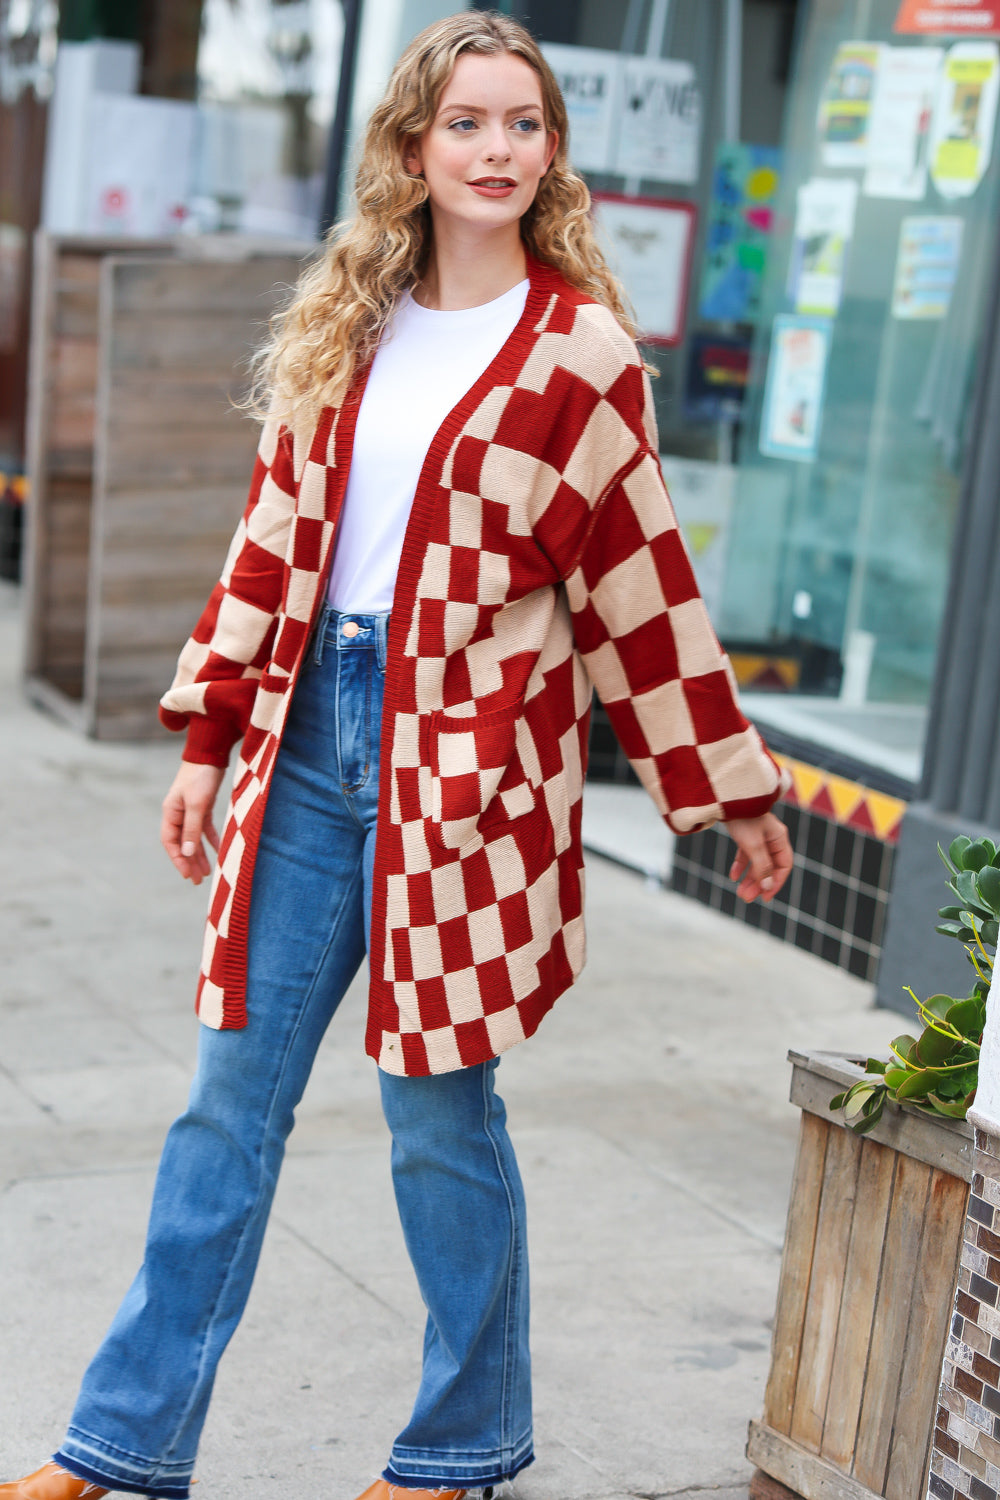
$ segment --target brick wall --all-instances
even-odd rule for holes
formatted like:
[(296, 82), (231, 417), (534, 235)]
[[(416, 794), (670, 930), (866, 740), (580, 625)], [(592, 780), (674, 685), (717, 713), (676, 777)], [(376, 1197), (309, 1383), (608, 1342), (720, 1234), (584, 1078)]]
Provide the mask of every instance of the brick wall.
[(974, 1168), (951, 1336), (947, 1345), (932, 1453), (929, 1495), (934, 1500), (1000, 1500), (1000, 1140), (977, 1131)]

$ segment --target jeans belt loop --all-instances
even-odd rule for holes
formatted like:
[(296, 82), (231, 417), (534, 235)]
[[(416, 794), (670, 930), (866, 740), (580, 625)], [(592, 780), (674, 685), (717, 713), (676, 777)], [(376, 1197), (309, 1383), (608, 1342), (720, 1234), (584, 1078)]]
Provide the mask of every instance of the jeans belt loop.
[(316, 627), (314, 638), (313, 657), (316, 667), (322, 664), (326, 630), (330, 615), (333, 611), (331, 604), (328, 599), (323, 604)]
[(387, 658), (388, 630), (390, 615), (386, 613), (375, 616), (376, 658), (378, 668), (383, 674), (385, 671)]

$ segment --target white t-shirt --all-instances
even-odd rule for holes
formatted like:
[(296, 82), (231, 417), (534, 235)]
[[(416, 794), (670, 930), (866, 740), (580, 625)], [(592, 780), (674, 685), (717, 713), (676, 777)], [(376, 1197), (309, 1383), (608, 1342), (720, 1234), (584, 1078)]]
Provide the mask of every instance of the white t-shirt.
[(382, 613), (391, 610), (400, 555), (412, 503), (427, 449), (446, 417), (493, 360), (516, 327), (525, 306), (529, 284), (527, 278), (500, 297), (484, 305), (454, 312), (425, 309), (406, 292), (377, 350), (357, 418), (352, 459), (327, 595), (334, 608), (344, 613)]

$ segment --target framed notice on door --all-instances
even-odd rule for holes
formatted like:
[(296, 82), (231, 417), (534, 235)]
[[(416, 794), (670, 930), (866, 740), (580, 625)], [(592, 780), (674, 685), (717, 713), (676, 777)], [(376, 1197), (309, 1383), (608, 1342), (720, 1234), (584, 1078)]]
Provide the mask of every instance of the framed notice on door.
[(620, 279), (637, 318), (643, 342), (672, 348), (682, 341), (687, 309), (696, 218), (696, 205), (685, 201), (595, 193), (593, 199), (596, 228), (611, 267)]

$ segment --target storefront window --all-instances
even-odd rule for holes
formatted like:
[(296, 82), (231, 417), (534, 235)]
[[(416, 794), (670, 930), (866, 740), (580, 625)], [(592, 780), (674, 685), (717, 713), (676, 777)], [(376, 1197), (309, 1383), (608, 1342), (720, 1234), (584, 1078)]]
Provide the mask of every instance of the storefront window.
[[(719, 619), (737, 472), (734, 462), (755, 325), (759, 316), (782, 160), (780, 146), (796, 13), (795, 0), (631, 0), (617, 7), (590, 0), (554, 4), (536, 1), (519, 9), (540, 39), (562, 87), (570, 113), (570, 157), (589, 183), (606, 247), (647, 337), (645, 352), (658, 374), (653, 386), (663, 468), (711, 614)], [(591, 775), (616, 779), (628, 777), (628, 768), (601, 713), (596, 716), (591, 748)]]
[(994, 153), (1000, 62), (997, 41), (974, 31), (945, 35), (921, 32), (923, 11), (898, 0), (814, 0), (803, 8), (784, 133), (783, 168), (758, 322), (716, 625), (732, 652), (770, 692), (749, 698), (751, 711), (765, 723), (846, 752), (912, 781), (919, 779), (926, 711), (945, 596), (978, 344), (993, 263), (1000, 166)]
[(340, 0), (205, 0), (198, 61), (199, 105), (192, 215), (199, 230), (231, 230), (304, 239), (315, 238), (320, 212), (327, 137), (336, 99), (342, 22)]

